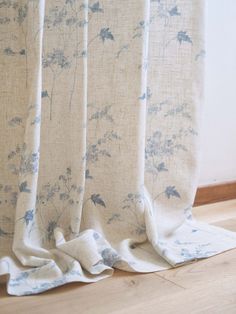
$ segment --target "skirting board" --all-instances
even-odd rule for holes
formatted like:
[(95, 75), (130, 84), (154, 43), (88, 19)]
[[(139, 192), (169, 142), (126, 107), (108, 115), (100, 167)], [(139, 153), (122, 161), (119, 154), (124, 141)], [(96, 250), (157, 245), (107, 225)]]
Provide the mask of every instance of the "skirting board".
[(236, 181), (232, 181), (234, 182), (229, 182), (218, 184), (211, 185), (207, 186), (198, 187), (194, 203), (194, 206), (198, 206), (213, 203), (229, 200), (234, 199), (236, 199)]

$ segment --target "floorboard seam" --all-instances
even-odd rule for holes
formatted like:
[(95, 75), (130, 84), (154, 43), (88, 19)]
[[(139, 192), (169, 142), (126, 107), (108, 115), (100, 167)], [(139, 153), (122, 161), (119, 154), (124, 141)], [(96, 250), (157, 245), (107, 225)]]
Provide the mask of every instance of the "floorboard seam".
[(186, 290), (188, 289), (184, 287), (171, 280), (166, 278), (162, 276), (157, 273), (154, 273), (154, 275), (158, 276), (158, 277), (167, 281), (184, 290)]

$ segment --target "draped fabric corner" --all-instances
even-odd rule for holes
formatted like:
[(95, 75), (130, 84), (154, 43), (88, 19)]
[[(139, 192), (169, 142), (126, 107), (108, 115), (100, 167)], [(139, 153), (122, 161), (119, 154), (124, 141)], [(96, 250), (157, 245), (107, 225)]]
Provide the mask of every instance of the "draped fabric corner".
[(236, 247), (236, 233), (195, 220), (191, 213), (197, 183), (199, 116), (202, 104), (204, 48), (203, 1), (167, 0), (2, 0), (0, 4), (0, 95), (1, 102), (0, 131), (0, 274), (2, 279), (7, 281), (7, 292), (12, 295), (36, 294), (69, 282), (93, 282), (112, 275), (114, 268), (134, 272), (146, 272), (159, 271), (211, 256), (232, 248)]

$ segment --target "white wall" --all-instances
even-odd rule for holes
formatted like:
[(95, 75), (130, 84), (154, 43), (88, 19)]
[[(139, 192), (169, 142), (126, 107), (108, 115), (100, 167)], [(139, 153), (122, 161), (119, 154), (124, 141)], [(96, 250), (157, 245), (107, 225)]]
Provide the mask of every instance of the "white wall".
[(200, 180), (199, 185), (203, 185), (227, 181), (236, 180), (236, 0), (206, 0), (207, 7), (206, 14), (206, 48), (205, 105), (203, 110), (202, 131), (202, 152), (200, 170)]

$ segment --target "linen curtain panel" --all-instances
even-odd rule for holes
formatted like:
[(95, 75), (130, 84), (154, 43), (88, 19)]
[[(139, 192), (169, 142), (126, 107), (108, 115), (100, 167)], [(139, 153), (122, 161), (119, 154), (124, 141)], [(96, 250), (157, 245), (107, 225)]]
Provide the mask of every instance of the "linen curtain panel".
[(199, 116), (202, 104), (204, 48), (203, 1), (171, 0), (0, 0), (0, 99), (1, 103), (0, 128), (0, 271), (2, 281), (6, 281), (8, 293), (12, 295), (36, 294), (69, 282), (94, 282), (112, 275), (114, 268), (134, 272), (148, 272), (159, 271), (211, 256), (232, 248), (236, 247), (236, 233), (197, 221), (192, 217), (191, 210), (197, 185)]

